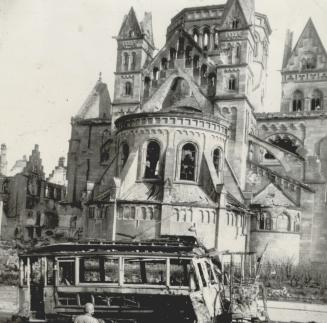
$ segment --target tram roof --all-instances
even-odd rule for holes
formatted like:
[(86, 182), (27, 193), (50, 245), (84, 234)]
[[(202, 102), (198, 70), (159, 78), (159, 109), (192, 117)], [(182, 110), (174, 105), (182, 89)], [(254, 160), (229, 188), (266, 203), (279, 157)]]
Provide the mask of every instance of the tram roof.
[(173, 238), (169, 237), (165, 238), (165, 237), (155, 240), (135, 241), (109, 241), (93, 240), (76, 242), (51, 244), (32, 248), (19, 255), (22, 256), (71, 255), (103, 254), (112, 254), (137, 253), (149, 255), (152, 253), (156, 255), (161, 254), (183, 255), (186, 256), (202, 256), (206, 254), (206, 250), (198, 242), (195, 237), (188, 237), (185, 236)]

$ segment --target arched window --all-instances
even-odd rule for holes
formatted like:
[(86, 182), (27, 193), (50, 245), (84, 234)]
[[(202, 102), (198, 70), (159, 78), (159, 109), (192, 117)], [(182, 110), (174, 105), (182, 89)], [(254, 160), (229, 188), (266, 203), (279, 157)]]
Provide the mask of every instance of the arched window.
[(132, 59), (131, 66), (131, 70), (135, 70), (136, 66), (136, 53), (134, 52), (132, 52)]
[(232, 29), (238, 29), (239, 27), (239, 21), (240, 23), (239, 18), (235, 17), (234, 17), (232, 20)]
[(219, 150), (218, 148), (214, 150), (213, 155), (213, 163), (217, 174), (219, 177), (219, 175), (221, 168), (221, 153), (220, 148)]
[(187, 67), (191, 67), (192, 63), (192, 58), (191, 56), (192, 48), (191, 46), (187, 46), (185, 52), (185, 66)]
[(218, 31), (215, 31), (214, 34), (214, 49), (218, 49), (219, 43), (219, 36)]
[(241, 59), (241, 46), (242, 45), (238, 44), (236, 46), (236, 51), (235, 55), (236, 59), (236, 63), (239, 64)]
[(208, 49), (209, 51), (210, 43), (210, 31), (207, 29), (205, 29), (203, 35), (203, 49), (207, 51)]
[(312, 95), (311, 102), (311, 110), (314, 111), (318, 110), (317, 111), (322, 109), (322, 94), (319, 90), (315, 90)]
[(153, 82), (152, 80), (153, 86), (157, 86), (158, 81), (159, 77), (159, 69), (156, 67), (154, 67), (153, 70)]
[(236, 77), (233, 75), (231, 75), (228, 82), (228, 89), (231, 90), (236, 90)]
[(298, 90), (294, 92), (293, 97), (292, 106), (293, 112), (300, 111), (304, 110), (303, 109), (304, 104), (303, 103), (304, 101), (304, 97), (302, 92)]
[(127, 161), (129, 154), (129, 147), (127, 143), (123, 143), (121, 146), (120, 159), (120, 169), (124, 169), (123, 168), (125, 165)]
[(204, 63), (201, 67), (201, 85), (203, 85), (207, 84), (207, 65), (205, 64)]
[(183, 180), (187, 180), (194, 181), (195, 179), (196, 159), (196, 148), (193, 144), (189, 143), (187, 143), (182, 147), (181, 156), (180, 175), (180, 179)]
[(158, 164), (160, 156), (160, 148), (159, 144), (155, 141), (150, 141), (147, 147), (146, 156), (146, 163), (145, 167), (144, 178), (149, 179), (153, 179), (158, 177)]
[(199, 67), (199, 56), (195, 55), (193, 58), (193, 67), (194, 69), (198, 69)]
[(124, 53), (124, 71), (128, 71), (129, 65), (129, 55), (128, 53)]
[(290, 219), (288, 215), (284, 213), (281, 213), (277, 218), (277, 230), (280, 231), (290, 231)]
[(272, 230), (272, 219), (270, 213), (266, 212), (264, 212), (259, 215), (259, 217), (258, 226), (260, 230)]
[(183, 58), (184, 54), (184, 38), (182, 37), (180, 37), (178, 43), (178, 48), (177, 57), (179, 58)]
[(197, 30), (195, 28), (193, 31), (193, 39), (197, 44), (199, 40), (199, 35)]
[(145, 77), (144, 82), (144, 96), (145, 98), (149, 96), (150, 89), (150, 85), (151, 79), (149, 77)]
[(167, 70), (168, 69), (168, 65), (167, 58), (163, 57), (165, 58), (162, 58), (161, 63), (162, 70)]
[(208, 95), (210, 96), (214, 96), (216, 92), (216, 74), (214, 73), (210, 73), (208, 79)]
[(130, 96), (132, 95), (132, 86), (131, 82), (126, 82), (125, 85), (125, 95)]
[(170, 48), (170, 68), (174, 68), (175, 64), (176, 54), (176, 49), (174, 48)]

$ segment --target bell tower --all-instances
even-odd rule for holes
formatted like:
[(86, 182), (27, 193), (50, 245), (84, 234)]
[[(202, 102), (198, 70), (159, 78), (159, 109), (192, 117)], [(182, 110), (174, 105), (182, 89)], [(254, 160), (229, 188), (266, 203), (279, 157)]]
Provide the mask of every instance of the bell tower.
[(116, 38), (117, 42), (117, 57), (115, 77), (115, 84), (113, 108), (113, 118), (116, 119), (123, 114), (136, 112), (139, 108), (142, 90), (142, 68), (148, 61), (152, 59), (153, 52), (155, 48), (153, 40), (152, 21), (151, 13), (145, 13), (143, 21), (140, 24), (137, 18), (134, 9), (132, 7), (123, 22), (118, 35)]

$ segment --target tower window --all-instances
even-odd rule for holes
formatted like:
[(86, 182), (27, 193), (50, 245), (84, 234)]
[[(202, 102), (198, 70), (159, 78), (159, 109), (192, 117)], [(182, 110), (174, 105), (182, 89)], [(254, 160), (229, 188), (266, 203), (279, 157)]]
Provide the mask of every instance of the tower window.
[(132, 95), (132, 86), (131, 82), (126, 82), (125, 85), (125, 95), (130, 96)]
[(218, 148), (214, 150), (213, 155), (213, 163), (217, 174), (219, 177), (219, 175), (221, 168), (221, 153), (220, 148), (219, 150)]
[(149, 77), (145, 77), (144, 82), (144, 97), (148, 97), (150, 92), (150, 85), (151, 79)]
[(210, 37), (210, 33), (209, 30), (205, 30), (203, 36), (203, 49), (205, 50), (209, 50), (210, 40), (209, 42)]
[(293, 112), (300, 111), (304, 110), (303, 109), (303, 103), (304, 99), (303, 94), (301, 91), (298, 90), (294, 92), (293, 97), (292, 106)]
[(236, 90), (236, 78), (233, 74), (229, 79), (228, 84), (228, 89), (231, 90)]
[(120, 169), (124, 169), (123, 168), (125, 165), (127, 161), (129, 154), (129, 147), (127, 143), (123, 143), (121, 147), (120, 159), (120, 163), (121, 165)]
[(174, 68), (176, 56), (176, 49), (174, 48), (170, 48), (170, 68)]
[(239, 18), (235, 17), (234, 17), (232, 21), (232, 29), (238, 29), (239, 27), (239, 22), (240, 24)]
[(198, 31), (195, 29), (193, 31), (193, 39), (197, 44), (199, 40), (199, 38)]
[(128, 71), (129, 65), (129, 55), (128, 53), (124, 53), (124, 71)]
[(167, 70), (168, 68), (167, 60), (165, 57), (163, 59), (162, 57), (161, 64), (163, 70)]
[(311, 102), (311, 111), (318, 111), (322, 109), (322, 94), (319, 90), (315, 90), (312, 95)]
[(136, 66), (136, 53), (134, 52), (132, 52), (132, 56), (131, 69), (134, 70), (135, 70)]
[(239, 44), (237, 44), (236, 49), (236, 55), (237, 63), (239, 63), (241, 56), (241, 45)]
[(184, 52), (184, 38), (180, 37), (179, 39), (178, 46), (178, 54), (177, 52), (178, 58), (183, 58)]
[(201, 67), (201, 85), (205, 85), (207, 82), (207, 65), (203, 64)]
[(193, 144), (189, 143), (188, 143), (183, 146), (181, 156), (180, 179), (183, 180), (187, 180), (194, 181), (195, 179), (196, 156), (196, 148)]
[(192, 63), (192, 58), (191, 56), (192, 48), (191, 46), (187, 46), (186, 48), (185, 55), (185, 65), (186, 67), (190, 67)]
[(153, 179), (158, 177), (158, 165), (160, 154), (160, 147), (158, 143), (154, 141), (150, 141), (147, 147), (146, 158), (146, 162), (145, 169), (144, 178), (149, 179)]
[(219, 36), (218, 31), (215, 31), (214, 36), (214, 49), (218, 49), (219, 43)]

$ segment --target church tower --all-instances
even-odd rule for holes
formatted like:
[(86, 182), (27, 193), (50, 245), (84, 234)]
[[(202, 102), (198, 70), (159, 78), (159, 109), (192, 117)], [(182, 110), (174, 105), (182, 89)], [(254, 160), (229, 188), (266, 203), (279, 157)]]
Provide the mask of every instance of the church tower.
[(121, 115), (131, 112), (135, 112), (139, 108), (142, 90), (142, 76), (141, 71), (145, 64), (151, 60), (153, 52), (155, 48), (154, 46), (152, 26), (152, 18), (151, 13), (145, 13), (143, 21), (140, 24), (137, 18), (134, 10), (132, 7), (127, 15), (125, 17), (117, 37), (116, 37), (118, 46), (117, 53), (117, 58), (115, 78), (115, 83), (113, 109), (113, 119), (117, 119)]
[(326, 101), (327, 87), (326, 89), (327, 71), (327, 54), (311, 18), (310, 18), (305, 27), (294, 49), (292, 49), (292, 34), (288, 32), (286, 38), (282, 71), (282, 95), (281, 112), (290, 114), (307, 112), (322, 111), (327, 109)]

